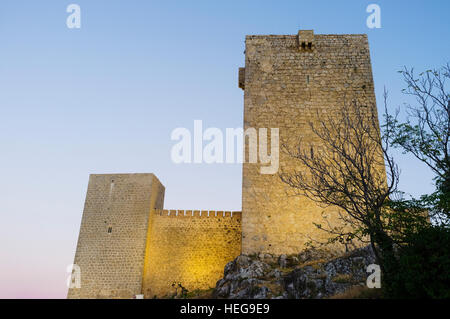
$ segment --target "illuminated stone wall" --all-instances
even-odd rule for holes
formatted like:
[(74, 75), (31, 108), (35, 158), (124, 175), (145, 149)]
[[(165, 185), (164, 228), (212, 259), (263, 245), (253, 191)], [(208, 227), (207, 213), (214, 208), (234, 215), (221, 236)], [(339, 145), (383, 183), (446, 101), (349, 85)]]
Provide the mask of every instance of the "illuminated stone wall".
[(162, 208), (164, 197), (164, 188), (157, 178), (152, 174), (106, 174), (90, 176), (74, 263), (81, 267), (81, 288), (75, 288), (69, 289), (68, 298), (131, 298), (137, 294), (141, 294), (144, 260), (149, 217), (150, 211), (155, 208)]
[[(279, 128), (280, 142), (292, 149), (297, 146), (300, 137), (305, 145), (311, 143), (320, 148), (320, 143), (312, 132), (308, 122), (317, 119), (317, 114), (333, 114), (344, 104), (344, 96), (348, 101), (356, 97), (363, 107), (376, 113), (376, 107), (368, 41), (367, 35), (316, 35), (311, 31), (300, 31), (298, 35), (251, 35), (246, 37), (245, 68), (239, 69), (239, 85), (244, 91), (244, 128)], [(325, 224), (321, 214), (328, 216), (327, 220), (333, 225), (339, 224), (337, 217), (338, 209), (333, 207), (325, 209), (304, 197), (290, 196), (288, 186), (282, 183), (278, 174), (268, 175), (261, 174), (259, 164), (244, 163), (243, 168), (242, 211), (242, 253), (255, 253), (264, 252), (278, 254), (297, 253), (305, 248), (305, 244), (310, 240), (324, 242), (327, 238), (327, 233), (316, 228), (313, 223)], [(280, 152), (280, 169), (290, 172), (303, 169), (299, 162)], [(246, 142), (246, 152), (248, 155), (248, 146)]]
[(154, 210), (150, 219), (150, 223), (147, 250), (144, 269), (143, 290), (145, 298), (162, 297), (175, 292), (172, 283), (180, 283), (190, 291), (197, 289), (207, 289), (215, 286), (217, 280), (223, 277), (224, 266), (240, 254), (241, 250), (241, 212), (199, 211)]

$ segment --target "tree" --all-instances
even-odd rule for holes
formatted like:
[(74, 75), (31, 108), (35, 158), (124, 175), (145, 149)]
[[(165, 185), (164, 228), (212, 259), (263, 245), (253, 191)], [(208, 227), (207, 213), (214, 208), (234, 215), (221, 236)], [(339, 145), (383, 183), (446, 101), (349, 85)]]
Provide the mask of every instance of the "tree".
[[(282, 150), (302, 164), (303, 170), (283, 171), (280, 174), (281, 181), (288, 185), (295, 191), (296, 195), (305, 196), (322, 205), (340, 207), (340, 219), (347, 227), (324, 228), (321, 224), (316, 226), (333, 235), (329, 241), (347, 241), (356, 238), (361, 240), (368, 239), (384, 274), (384, 280), (389, 280), (390, 276), (395, 276), (396, 247), (402, 244), (412, 230), (424, 224), (426, 220), (420, 207), (411, 207), (407, 210), (393, 212), (388, 203), (398, 194), (399, 169), (390, 153), (390, 142), (393, 129), (388, 122), (383, 133), (381, 134), (375, 105), (364, 106), (355, 99), (341, 106), (335, 114), (319, 115), (310, 123), (311, 131), (320, 142), (319, 147), (299, 141), (297, 148), (293, 149), (282, 143)], [(385, 91), (385, 106), (387, 98)]]
[(404, 67), (401, 71), (406, 87), (402, 92), (415, 98), (415, 104), (406, 104), (406, 111), (408, 116), (406, 122), (400, 123), (397, 118), (398, 110), (395, 116), (388, 115), (386, 124), (392, 129), (389, 142), (395, 147), (402, 147), (405, 153), (410, 153), (429, 167), (435, 174), (436, 190), (433, 194), (422, 196), (421, 201), (423, 205), (428, 207), (434, 221), (448, 226), (450, 219), (450, 162), (449, 151), (450, 129), (450, 96), (448, 84), (450, 77), (450, 65), (447, 64), (438, 70), (428, 70), (416, 76), (413, 68)]
[[(407, 296), (444, 297), (450, 295), (447, 286), (435, 281), (450, 282), (448, 271), (441, 271), (443, 265), (448, 265), (450, 260), (448, 248), (449, 242), (450, 172), (449, 144), (450, 136), (450, 96), (447, 82), (450, 77), (450, 68), (448, 64), (439, 70), (427, 70), (416, 77), (412, 68), (400, 71), (407, 86), (403, 92), (416, 98), (415, 105), (406, 104), (408, 119), (404, 123), (398, 120), (399, 110), (392, 116), (387, 111), (387, 91), (384, 92), (385, 120), (380, 133), (375, 104), (368, 108), (354, 100), (340, 108), (336, 113), (316, 118), (310, 125), (312, 132), (320, 142), (319, 148), (299, 142), (298, 147), (294, 150), (283, 144), (283, 150), (301, 163), (304, 169), (280, 173), (281, 180), (295, 190), (297, 195), (305, 196), (322, 205), (339, 207), (342, 222), (351, 227), (318, 227), (333, 235), (330, 241), (346, 241), (356, 237), (362, 240), (368, 238), (382, 270), (385, 290), (388, 296)], [(390, 147), (401, 147), (405, 152), (410, 153), (423, 162), (435, 173), (436, 191), (419, 199), (404, 200), (403, 193), (397, 189), (400, 170), (389, 153)], [(413, 287), (417, 290), (415, 294), (407, 292)], [(431, 225), (427, 212), (433, 217)]]
[(407, 239), (407, 243), (398, 249), (397, 253), (398, 263), (398, 269), (395, 275), (388, 284), (388, 296), (395, 298), (441, 298), (450, 299), (450, 229), (441, 226), (430, 225), (410, 235)]

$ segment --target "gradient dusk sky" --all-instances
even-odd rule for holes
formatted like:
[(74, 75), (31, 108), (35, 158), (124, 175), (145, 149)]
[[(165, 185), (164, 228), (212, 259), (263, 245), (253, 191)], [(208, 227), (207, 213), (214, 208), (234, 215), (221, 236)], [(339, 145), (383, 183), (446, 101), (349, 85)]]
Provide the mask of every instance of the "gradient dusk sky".
[[(449, 61), (450, 43), (450, 1), (229, 1), (163, 1), (41, 0), (37, 1), (1, 0), (0, 5), (0, 266), (0, 298), (66, 298), (66, 267), (73, 262), (89, 173), (106, 173), (154, 172), (166, 187), (165, 207), (175, 209), (241, 210), (241, 166), (237, 164), (173, 164), (170, 157), (172, 130), (178, 127), (192, 129), (194, 119), (203, 120), (203, 126), (223, 129), (243, 126), (243, 91), (238, 88), (238, 67), (244, 66), (244, 39), (247, 34), (296, 34), (299, 29), (312, 29), (319, 34), (368, 33), (378, 106), (381, 113), (383, 85), (389, 89), (391, 109), (408, 100), (401, 94), (402, 80), (397, 71), (404, 65), (421, 70), (438, 67)], [(414, 195), (433, 191), (432, 174), (425, 166), (410, 157), (396, 153), (402, 172), (401, 189)], [(368, 29), (366, 7), (372, 2), (381, 6), (381, 29)], [(68, 29), (66, 8), (72, 2), (81, 6), (81, 29)]]

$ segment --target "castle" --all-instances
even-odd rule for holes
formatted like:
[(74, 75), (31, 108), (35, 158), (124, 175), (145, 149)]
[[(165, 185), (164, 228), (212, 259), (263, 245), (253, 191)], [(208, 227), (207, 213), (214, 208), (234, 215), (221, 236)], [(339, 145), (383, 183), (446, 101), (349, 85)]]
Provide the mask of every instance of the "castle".
[[(303, 197), (288, 197), (286, 187), (277, 174), (260, 174), (261, 163), (243, 163), (242, 212), (175, 210), (164, 210), (163, 205), (165, 188), (154, 174), (115, 174), (91, 175), (89, 182), (74, 263), (81, 268), (81, 288), (69, 288), (68, 298), (130, 298), (143, 294), (145, 298), (162, 297), (172, 293), (179, 283), (190, 291), (214, 287), (217, 280), (223, 276), (224, 265), (240, 254), (269, 253), (278, 255), (301, 252), (310, 238), (325, 240), (328, 235), (313, 224), (319, 222), (325, 213), (331, 221), (337, 221), (337, 209), (320, 207), (314, 202)], [(311, 30), (300, 30), (297, 35), (252, 35), (246, 37), (245, 67), (239, 69), (238, 86), (244, 90), (244, 128), (279, 128), (279, 139), (294, 147), (300, 134), (304, 142), (317, 143), (308, 123), (317, 112), (336, 112), (337, 106), (341, 104), (343, 92), (363, 98), (365, 104), (376, 113), (376, 106), (367, 35), (317, 35)], [(280, 169), (299, 169), (298, 162), (280, 152)], [(248, 141), (244, 142), (244, 150), (248, 151)]]

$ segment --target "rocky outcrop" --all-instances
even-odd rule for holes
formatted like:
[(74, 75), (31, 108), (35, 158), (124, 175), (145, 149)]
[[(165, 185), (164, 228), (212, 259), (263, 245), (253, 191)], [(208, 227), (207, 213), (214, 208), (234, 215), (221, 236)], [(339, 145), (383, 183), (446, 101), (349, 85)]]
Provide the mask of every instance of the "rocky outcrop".
[(367, 276), (366, 269), (369, 264), (375, 263), (375, 257), (370, 247), (364, 247), (340, 257), (332, 257), (324, 252), (311, 250), (303, 252), (298, 255), (282, 255), (277, 257), (267, 254), (256, 256), (241, 255), (226, 265), (224, 271), (224, 277), (218, 281), (213, 294), (214, 298), (237, 299), (256, 299), (277, 298), (281, 299), (292, 298), (326, 298), (342, 293), (351, 287), (365, 284)]

